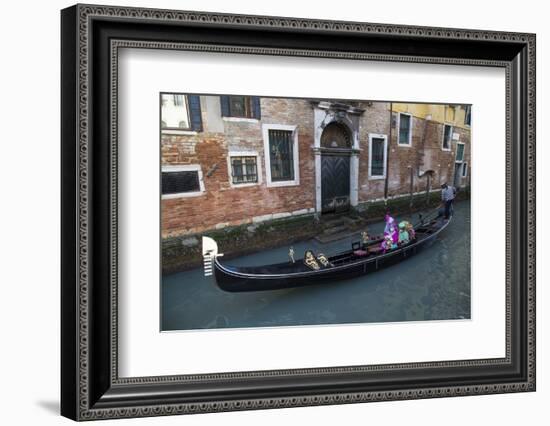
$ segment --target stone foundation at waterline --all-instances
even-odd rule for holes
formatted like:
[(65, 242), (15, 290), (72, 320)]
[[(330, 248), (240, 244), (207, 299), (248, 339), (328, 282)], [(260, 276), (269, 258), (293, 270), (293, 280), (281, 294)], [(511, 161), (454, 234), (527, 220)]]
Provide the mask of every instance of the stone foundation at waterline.
[[(234, 226), (227, 226), (221, 229), (211, 229), (200, 233), (162, 239), (162, 266), (163, 274), (169, 274), (202, 266), (201, 240), (202, 236), (209, 236), (215, 239), (220, 249), (226, 259), (275, 247), (283, 246), (310, 239), (322, 233), (325, 228), (323, 219), (312, 213), (308, 213), (297, 216), (288, 216), (277, 218), (266, 218), (262, 221)], [(384, 200), (362, 203), (346, 215), (356, 219), (356, 230), (358, 231), (368, 224), (382, 220), (387, 209), (394, 215), (407, 214), (429, 208), (436, 208), (440, 203), (440, 191), (434, 191), (428, 194), (424, 193), (406, 196), (393, 197), (384, 202)], [(458, 192), (457, 201), (470, 199), (469, 186)]]

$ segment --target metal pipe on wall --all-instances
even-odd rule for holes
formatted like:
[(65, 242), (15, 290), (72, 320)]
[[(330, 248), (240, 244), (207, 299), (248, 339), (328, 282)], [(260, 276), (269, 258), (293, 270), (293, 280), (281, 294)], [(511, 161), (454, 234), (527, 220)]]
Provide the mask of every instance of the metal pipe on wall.
[(389, 155), (391, 151), (392, 136), (393, 120), (393, 104), (394, 103), (390, 102), (389, 115), (390, 118), (389, 123), (389, 143), (387, 144), (386, 163), (386, 176), (384, 190), (384, 200), (386, 204), (388, 196), (389, 176)]

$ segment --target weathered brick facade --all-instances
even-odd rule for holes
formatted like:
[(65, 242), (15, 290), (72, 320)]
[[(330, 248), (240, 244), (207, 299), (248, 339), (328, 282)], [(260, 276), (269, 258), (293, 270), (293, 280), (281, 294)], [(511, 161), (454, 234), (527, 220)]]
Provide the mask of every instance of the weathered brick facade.
[[(162, 165), (200, 165), (204, 189), (200, 195), (167, 198), (162, 200), (162, 236), (169, 237), (196, 233), (209, 229), (256, 222), (273, 218), (317, 213), (319, 190), (316, 183), (315, 139), (314, 107), (310, 99), (260, 98), (261, 119), (221, 117), (219, 99), (215, 96), (201, 96), (202, 131), (163, 131), (161, 139)], [(443, 124), (412, 115), (412, 143), (410, 147), (397, 145), (397, 112), (390, 112), (390, 104), (385, 102), (349, 102), (351, 106), (363, 111), (358, 120), (358, 145), (355, 151), (358, 157), (357, 190), (357, 205), (385, 197), (385, 179), (369, 179), (369, 134), (387, 135), (388, 140), (388, 196), (408, 195), (411, 189), (411, 169), (413, 178), (413, 193), (425, 191), (429, 173), (432, 189), (438, 189), (441, 182), (453, 183), (457, 141), (453, 140), (450, 151), (442, 150)], [(299, 162), (298, 166), (299, 184), (287, 186), (268, 186), (263, 125), (279, 125), (296, 126)], [(259, 183), (239, 186), (232, 184), (228, 157), (230, 152), (258, 153)], [(464, 161), (471, 167), (469, 127), (456, 127), (452, 130), (460, 143), (464, 143)], [(469, 186), (470, 174), (468, 169), (467, 177), (460, 179), (460, 186)], [(426, 169), (431, 171), (419, 177)]]

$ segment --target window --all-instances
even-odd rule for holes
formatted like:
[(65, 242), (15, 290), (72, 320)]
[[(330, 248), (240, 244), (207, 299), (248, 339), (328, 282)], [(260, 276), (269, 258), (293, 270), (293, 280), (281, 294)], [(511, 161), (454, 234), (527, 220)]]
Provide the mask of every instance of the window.
[(457, 143), (457, 148), (455, 162), (462, 162), (464, 158), (464, 144), (462, 143)]
[(199, 179), (197, 171), (181, 171), (177, 172), (164, 172), (162, 179), (162, 194), (171, 194), (189, 192), (195, 192), (200, 191)]
[(412, 117), (410, 114), (400, 113), (399, 116), (398, 144), (401, 145), (410, 146), (412, 139)]
[(464, 123), (469, 126), (471, 125), (471, 105), (466, 105), (465, 108), (465, 114)]
[(443, 134), (442, 149), (446, 151), (450, 151), (451, 150), (451, 146), (453, 131), (453, 127), (450, 125), (446, 124), (444, 125)]
[(465, 162), (463, 163), (462, 164), (462, 174), (461, 172), (462, 177), (467, 177), (468, 165), (469, 164)]
[(369, 178), (374, 179), (383, 179), (386, 175), (386, 162), (387, 140), (385, 135), (370, 134), (369, 137)]
[(252, 118), (252, 109), (251, 102), (249, 97), (241, 96), (230, 96), (230, 116), (237, 117), (243, 117)]
[(257, 156), (230, 156), (231, 170), (232, 184), (258, 183), (258, 179)]
[(162, 189), (162, 199), (201, 195), (205, 191), (202, 179), (202, 173), (199, 165), (188, 165), (184, 166), (163, 166), (161, 183)]
[(175, 93), (161, 93), (161, 130), (190, 131), (202, 131), (202, 123), (200, 103), (200, 97), (193, 95), (187, 95)]
[(228, 117), (250, 119), (260, 119), (260, 97), (240, 96), (220, 96), (222, 117)]
[(287, 181), (295, 179), (294, 178), (292, 138), (292, 132), (285, 130), (279, 130), (269, 129), (269, 149), (271, 172), (271, 178), (273, 182), (280, 181)]
[(446, 120), (452, 122), (454, 122), (456, 118), (457, 105), (448, 105), (448, 108), (446, 108)]
[(161, 94), (161, 101), (162, 128), (183, 129), (190, 129), (190, 121), (188, 113), (187, 99), (184, 95), (178, 94)]
[(269, 186), (278, 186), (299, 185), (298, 158), (298, 138), (296, 126), (280, 125), (264, 125), (263, 130), (267, 184)]

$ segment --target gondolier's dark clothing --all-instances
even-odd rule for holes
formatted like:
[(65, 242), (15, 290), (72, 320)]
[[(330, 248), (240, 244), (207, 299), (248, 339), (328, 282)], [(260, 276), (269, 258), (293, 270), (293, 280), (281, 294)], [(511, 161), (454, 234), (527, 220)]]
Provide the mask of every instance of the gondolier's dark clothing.
[(445, 205), (445, 219), (449, 219), (451, 212), (452, 206), (455, 196), (455, 191), (454, 187), (450, 186), (445, 187), (447, 188), (443, 188), (441, 193), (442, 199)]

